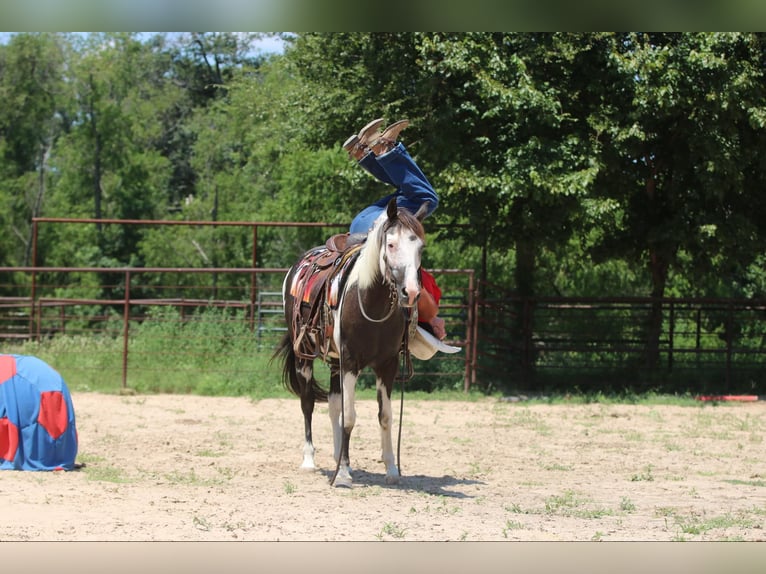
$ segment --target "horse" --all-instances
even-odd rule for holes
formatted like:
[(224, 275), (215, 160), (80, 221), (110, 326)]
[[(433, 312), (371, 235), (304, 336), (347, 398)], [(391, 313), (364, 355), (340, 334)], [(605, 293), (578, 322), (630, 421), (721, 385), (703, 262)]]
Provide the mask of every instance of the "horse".
[[(316, 470), (315, 451), (312, 439), (312, 418), (315, 402), (327, 402), (333, 433), (335, 473), (329, 481), (336, 486), (352, 487), (352, 479), (349, 461), (349, 442), (356, 418), (354, 402), (356, 382), (361, 371), (368, 366), (375, 373), (382, 455), (386, 484), (399, 484), (400, 474), (393, 452), (391, 433), (392, 423), (391, 394), (405, 335), (416, 321), (417, 300), (421, 289), (419, 270), (425, 241), (422, 219), (426, 216), (426, 205), (414, 215), (391, 200), (366, 237), (359, 244), (345, 248), (340, 255), (331, 255), (328, 244), (308, 251), (287, 271), (282, 289), (287, 330), (273, 355), (282, 359), (282, 381), (286, 388), (299, 397), (304, 420), (304, 440), (302, 469)], [(315, 380), (313, 366), (314, 360), (321, 357), (330, 367), (329, 393)]]

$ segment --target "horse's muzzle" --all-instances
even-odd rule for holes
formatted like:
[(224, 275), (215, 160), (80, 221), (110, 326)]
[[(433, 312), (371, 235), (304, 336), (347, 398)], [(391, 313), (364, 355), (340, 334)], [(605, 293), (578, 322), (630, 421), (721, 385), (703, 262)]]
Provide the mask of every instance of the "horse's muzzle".
[(400, 297), (400, 305), (407, 308), (412, 308), (416, 304), (418, 299), (420, 295), (420, 289), (418, 286), (414, 287), (409, 286), (405, 286), (401, 288)]

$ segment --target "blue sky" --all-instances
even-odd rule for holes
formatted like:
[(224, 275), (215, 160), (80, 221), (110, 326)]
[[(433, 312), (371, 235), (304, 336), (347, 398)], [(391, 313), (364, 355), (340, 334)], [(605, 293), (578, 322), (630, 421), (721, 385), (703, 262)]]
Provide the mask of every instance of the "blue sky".
[[(267, 37), (259, 40), (254, 44), (254, 48), (258, 51), (266, 53), (282, 53), (284, 49), (284, 43), (280, 38), (274, 37)], [(0, 44), (4, 44), (7, 43), (10, 37), (14, 32), (0, 32)], [(139, 34), (148, 36), (156, 32), (144, 32)], [(87, 32), (83, 32), (84, 35)]]

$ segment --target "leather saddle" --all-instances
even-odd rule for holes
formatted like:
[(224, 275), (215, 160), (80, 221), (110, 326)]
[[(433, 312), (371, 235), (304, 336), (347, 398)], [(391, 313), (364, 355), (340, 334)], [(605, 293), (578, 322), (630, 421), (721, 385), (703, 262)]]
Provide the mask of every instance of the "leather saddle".
[(342, 291), (348, 273), (366, 239), (366, 234), (354, 234), (344, 233), (330, 236), (323, 246), (316, 247), (307, 252), (297, 266), (291, 291), (293, 297), (292, 330), (294, 337), (293, 347), (296, 354), (300, 358), (313, 360), (320, 356), (326, 358), (331, 351), (333, 320), (331, 311), (337, 308), (339, 295)]

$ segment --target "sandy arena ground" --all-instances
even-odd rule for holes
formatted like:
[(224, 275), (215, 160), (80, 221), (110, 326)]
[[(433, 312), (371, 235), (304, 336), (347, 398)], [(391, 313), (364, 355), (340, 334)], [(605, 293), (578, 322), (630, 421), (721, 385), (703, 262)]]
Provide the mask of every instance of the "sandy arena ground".
[[(611, 405), (532, 405), (487, 399), (476, 402), (405, 401), (401, 456), (403, 478), (398, 486), (385, 485), (375, 401), (359, 401), (351, 448), (355, 485), (350, 489), (329, 487), (328, 478), (334, 468), (327, 405), (318, 405), (313, 424), (320, 472), (300, 471), (303, 426), (298, 399), (209, 398), (194, 396), (120, 396), (73, 392), (80, 443), (78, 462), (85, 466), (77, 471), (45, 473), (6, 471), (0, 474), (0, 541), (514, 541), (579, 541), (766, 540), (766, 403), (708, 405), (696, 407)], [(398, 420), (398, 398), (393, 408)]]

